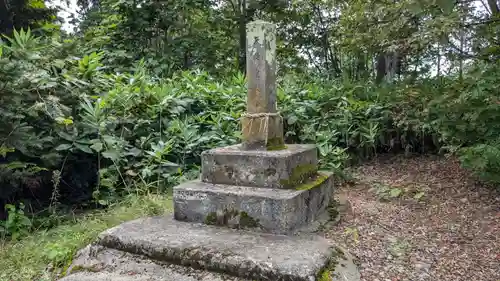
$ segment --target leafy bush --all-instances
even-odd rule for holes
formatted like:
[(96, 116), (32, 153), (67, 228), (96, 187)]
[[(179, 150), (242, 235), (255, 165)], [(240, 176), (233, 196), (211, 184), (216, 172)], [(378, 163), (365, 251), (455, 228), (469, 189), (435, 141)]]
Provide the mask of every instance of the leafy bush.
[(471, 171), (485, 181), (490, 182), (496, 184), (500, 183), (500, 145), (498, 142), (491, 144), (477, 144), (473, 146), (469, 147), (461, 148), (459, 156), (463, 166)]
[(30, 193), (41, 199), (51, 197), (50, 189), (44, 189), (51, 180), (51, 172), (61, 168), (61, 163), (72, 158), (53, 149), (59, 144), (57, 134), (62, 121), (71, 113), (72, 107), (78, 103), (79, 96), (68, 89), (69, 84), (62, 79), (62, 70), (64, 63), (58, 56), (67, 54), (67, 48), (71, 48), (71, 42), (61, 43), (52, 43), (46, 39), (35, 38), (29, 31), (14, 32), (13, 38), (8, 38), (9, 44), (0, 44), (0, 110), (1, 114), (0, 123), (0, 169), (2, 188), (0, 195), (0, 202), (11, 202)]
[(8, 210), (8, 218), (4, 222), (0, 222), (0, 233), (3, 236), (10, 235), (12, 238), (14, 240), (24, 234), (28, 233), (32, 225), (31, 220), (25, 216), (24, 210), (25, 206), (21, 203), (17, 209), (16, 206), (8, 204), (4, 207)]
[(500, 146), (498, 138), (500, 134), (500, 90), (497, 85), (500, 81), (500, 64), (497, 60), (496, 64), (478, 64), (474, 66), (464, 75), (464, 79), (458, 83), (453, 84), (449, 82), (443, 96), (437, 96), (429, 106), (429, 110), (434, 112), (437, 117), (433, 120), (432, 125), (438, 133), (447, 151), (458, 154), (463, 166), (471, 171), (481, 179), (496, 184), (500, 184), (500, 153)]
[(117, 188), (123, 188), (129, 191), (133, 190), (144, 184), (162, 189), (170, 186), (185, 176), (182, 172), (189, 172), (199, 164), (201, 152), (211, 147), (233, 144), (238, 141), (238, 119), (244, 107), (243, 95), (244, 91), (242, 76), (233, 78), (233, 88), (213, 80), (206, 72), (183, 73), (161, 82), (151, 81), (140, 67), (134, 75), (113, 75), (115, 88), (110, 90), (107, 94), (93, 99), (85, 99), (81, 107), (80, 116), (82, 120), (80, 137), (74, 136), (84, 146), (76, 147), (74, 142), (67, 144), (68, 148), (81, 150), (98, 154), (100, 161), (100, 182), (93, 196), (98, 198), (113, 196)]

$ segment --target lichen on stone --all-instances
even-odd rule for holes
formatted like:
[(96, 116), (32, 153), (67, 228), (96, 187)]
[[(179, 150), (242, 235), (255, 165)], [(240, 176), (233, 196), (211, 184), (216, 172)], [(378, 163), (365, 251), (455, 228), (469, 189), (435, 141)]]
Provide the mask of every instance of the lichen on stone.
[(266, 50), (265, 53), (265, 60), (267, 64), (272, 65), (275, 63), (276, 35), (276, 28), (274, 24), (268, 22), (262, 21), (257, 20), (248, 24), (246, 28), (247, 34), (247, 38), (248, 42), (250, 42), (247, 46), (247, 53), (253, 55), (259, 51), (253, 45), (258, 44), (262, 48)]
[(321, 174), (318, 173), (313, 179), (307, 182), (305, 182), (296, 187), (296, 190), (309, 190), (317, 187), (327, 180), (328, 176)]
[(267, 140), (266, 146), (266, 150), (271, 151), (283, 150), (287, 148), (284, 142), (284, 141), (283, 137), (275, 137), (277, 138), (272, 138)]
[(247, 214), (248, 213), (242, 211), (241, 213), (240, 211), (240, 216), (239, 225), (243, 227), (253, 228), (258, 227), (259, 227), (259, 222), (258, 220), (253, 218)]
[(260, 225), (258, 220), (253, 218), (247, 213), (243, 211), (239, 211), (234, 209), (229, 210), (225, 209), (221, 213), (221, 217), (218, 216), (217, 212), (212, 212), (207, 215), (205, 219), (205, 224), (210, 225), (229, 225), (229, 222), (237, 217), (237, 222), (235, 227), (240, 228), (252, 228), (259, 227)]
[(332, 274), (335, 270), (337, 266), (339, 263), (339, 259), (346, 259), (344, 253), (340, 248), (336, 247), (335, 247), (332, 251), (330, 256), (327, 262), (321, 271), (319, 272), (317, 277), (318, 281), (331, 281), (332, 279)]
[(288, 188), (292, 187), (296, 187), (300, 185), (312, 177), (317, 174), (317, 166), (312, 164), (302, 164), (304, 165), (299, 165), (297, 166), (293, 169), (289, 178), (280, 180), (280, 184), (284, 187)]
[(217, 222), (217, 216), (216, 212), (212, 212), (208, 214), (205, 219), (205, 224), (210, 225), (215, 225)]

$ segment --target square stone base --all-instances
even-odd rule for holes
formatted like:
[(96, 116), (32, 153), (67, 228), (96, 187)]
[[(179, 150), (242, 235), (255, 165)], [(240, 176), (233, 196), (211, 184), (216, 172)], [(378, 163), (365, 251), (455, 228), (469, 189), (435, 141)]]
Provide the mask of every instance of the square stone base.
[(174, 188), (174, 216), (176, 220), (202, 223), (216, 225), (224, 225), (235, 228), (256, 228), (266, 232), (278, 234), (287, 234), (305, 226), (319, 217), (327, 208), (333, 196), (333, 174), (324, 172), (319, 172), (317, 177), (308, 182), (298, 186), (294, 189), (283, 189), (211, 184), (198, 181), (184, 183)]
[[(335, 257), (334, 263), (338, 263), (340, 259), (331, 255), (336, 252), (334, 246), (330, 242), (319, 236), (314, 235), (288, 236), (234, 230), (226, 228), (193, 223), (179, 222), (166, 217), (152, 217), (128, 222), (108, 230), (100, 235), (98, 243), (103, 246), (112, 249), (148, 257), (152, 259), (212, 272), (219, 272), (249, 280), (298, 281), (307, 281), (314, 280), (330, 262)], [(185, 278), (174, 279), (167, 275), (165, 279), (123, 279), (128, 281), (137, 280), (193, 280)], [(135, 277), (139, 277), (145, 270), (140, 270)], [(219, 279), (197, 279), (196, 280), (214, 281)], [(150, 265), (146, 270), (152, 270)]]
[(273, 151), (251, 150), (244, 150), (241, 144), (213, 149), (202, 152), (202, 163), (201, 180), (206, 183), (261, 187), (268, 188), (292, 188), (301, 183), (317, 171), (317, 149), (315, 145), (305, 144), (289, 144), (285, 149)]

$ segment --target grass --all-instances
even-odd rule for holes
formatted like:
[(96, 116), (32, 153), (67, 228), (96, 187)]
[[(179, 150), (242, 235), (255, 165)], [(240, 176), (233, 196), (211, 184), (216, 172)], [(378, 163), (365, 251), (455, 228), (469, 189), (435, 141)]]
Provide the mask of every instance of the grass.
[[(79, 217), (48, 230), (34, 232), (15, 241), (0, 240), (0, 281), (47, 281), (56, 279), (56, 273), (64, 270), (70, 264), (73, 257), (77, 251), (96, 239), (99, 233), (123, 222), (145, 216), (164, 214), (171, 210), (172, 206), (171, 198), (168, 196), (147, 194), (149, 195), (131, 195), (104, 211), (95, 211)], [(46, 270), (50, 267), (54, 270)]]

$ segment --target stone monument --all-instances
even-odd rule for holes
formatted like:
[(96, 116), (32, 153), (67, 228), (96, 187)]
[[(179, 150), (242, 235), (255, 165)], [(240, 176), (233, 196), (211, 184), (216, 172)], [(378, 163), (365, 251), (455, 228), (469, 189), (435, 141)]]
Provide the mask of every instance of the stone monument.
[[(147, 218), (125, 223), (101, 234), (98, 242), (82, 251), (76, 261), (76, 265), (83, 267), (97, 264), (105, 268), (112, 268), (112, 273), (119, 275), (117, 268), (124, 268), (123, 264), (149, 272), (154, 272), (150, 280), (209, 280), (213, 281), (222, 280), (323, 281), (332, 280), (329, 274), (344, 255), (323, 238), (310, 233), (305, 234), (301, 231), (324, 214), (332, 199), (334, 183), (332, 173), (318, 171), (317, 148), (311, 144), (284, 144), (283, 122), (277, 108), (276, 81), (275, 25), (260, 20), (247, 24), (247, 74), (248, 78), (247, 111), (241, 119), (243, 140), (241, 144), (213, 149), (202, 153), (201, 178), (175, 187), (173, 192), (174, 218), (159, 217)], [(67, 276), (68, 280), (129, 280), (116, 278), (100, 279), (87, 273)], [(138, 262), (139, 256), (160, 262), (168, 262), (168, 266), (155, 264), (146, 266)], [(353, 271), (352, 263), (344, 261), (343, 267)], [(358, 280), (350, 277), (337, 280)]]
[(201, 180), (186, 183), (174, 188), (174, 215), (176, 220), (228, 226), (238, 228), (258, 228), (263, 231), (278, 234), (288, 234), (313, 221), (328, 207), (333, 191), (333, 182), (331, 173), (317, 172), (317, 150), (315, 145), (293, 144), (284, 145), (282, 116), (277, 112), (275, 41), (275, 25), (260, 20), (247, 24), (247, 78), (248, 82), (247, 111), (242, 117), (242, 126), (243, 144), (226, 147), (216, 148), (202, 153), (202, 165)]

